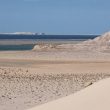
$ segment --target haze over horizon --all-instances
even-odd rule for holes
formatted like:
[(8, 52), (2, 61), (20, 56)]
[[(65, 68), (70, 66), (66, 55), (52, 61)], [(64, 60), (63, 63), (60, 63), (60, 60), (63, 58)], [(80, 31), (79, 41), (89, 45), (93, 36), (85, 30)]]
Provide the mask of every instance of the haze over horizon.
[(23, 32), (43, 32), (47, 34), (84, 34), (101, 34), (110, 30), (110, 23), (109, 25), (110, 16), (109, 11), (110, 13), (110, 6), (109, 8), (110, 1), (108, 0), (90, 0), (92, 1), (85, 0), (81, 1), (83, 0), (0, 0), (0, 33)]

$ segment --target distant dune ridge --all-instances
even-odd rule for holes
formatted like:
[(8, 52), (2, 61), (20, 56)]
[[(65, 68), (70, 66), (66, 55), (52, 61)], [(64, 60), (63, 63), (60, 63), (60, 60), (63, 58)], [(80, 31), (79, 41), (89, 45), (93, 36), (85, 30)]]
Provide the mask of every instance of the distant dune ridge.
[(40, 106), (30, 109), (31, 110), (110, 110), (110, 78), (106, 79), (105, 79), (101, 81), (100, 81), (97, 83), (84, 89), (83, 90), (76, 93), (76, 94), (65, 97), (57, 100)]
[(79, 49), (80, 48), (88, 50), (90, 50), (97, 51), (95, 50), (99, 51), (103, 51), (101, 52), (106, 51), (110, 51), (110, 32), (108, 32), (100, 36), (95, 38), (96, 39), (90, 40), (85, 41), (80, 44), (77, 44), (76, 47), (77, 48)]
[(85, 41), (81, 43), (75, 44), (59, 44), (57, 45), (53, 44), (55, 45), (49, 44), (42, 44), (44, 43), (40, 44), (38, 44), (32, 49), (35, 50), (46, 50), (61, 49), (68, 49), (79, 50), (83, 50), (90, 51), (88, 50), (92, 51), (90, 50), (95, 51), (106, 52), (110, 52), (110, 32), (108, 32), (104, 34), (100, 36), (99, 36), (92, 40), (92, 39)]

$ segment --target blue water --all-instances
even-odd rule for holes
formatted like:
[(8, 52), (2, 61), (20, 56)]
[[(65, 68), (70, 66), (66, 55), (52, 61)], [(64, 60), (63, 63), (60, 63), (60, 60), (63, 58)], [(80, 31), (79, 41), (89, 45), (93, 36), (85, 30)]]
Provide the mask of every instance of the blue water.
[(0, 37), (0, 39), (92, 39), (98, 36), (99, 35), (5, 35), (1, 34)]
[(19, 51), (28, 50), (32, 50), (35, 45), (33, 44), (24, 44), (20, 45), (0, 45), (0, 51)]
[[(0, 45), (0, 51), (11, 51), (9, 50), (13, 51), (30, 50), (38, 43), (41, 42), (45, 43), (44, 42), (48, 43), (46, 42), (57, 43), (67, 43), (65, 42), (73, 43), (77, 43), (75, 42), (79, 41), (77, 42), (82, 41), (89, 39), (92, 39), (98, 36), (99, 35), (0, 35), (0, 42), (1, 42)], [(24, 43), (21, 43), (18, 45), (17, 46), (16, 41), (22, 42)], [(7, 42), (10, 42), (11, 40), (11, 45), (10, 43), (8, 44)], [(3, 44), (4, 41), (5, 42), (6, 41), (6, 44)]]

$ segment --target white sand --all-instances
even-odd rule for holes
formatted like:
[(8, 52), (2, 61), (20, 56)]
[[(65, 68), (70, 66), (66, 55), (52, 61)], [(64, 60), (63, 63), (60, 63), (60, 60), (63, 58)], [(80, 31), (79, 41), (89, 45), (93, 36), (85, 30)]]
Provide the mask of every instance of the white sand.
[(110, 78), (108, 79), (106, 79), (99, 82), (79, 92), (73, 95), (71, 95), (67, 97), (51, 102), (40, 106), (35, 108), (29, 109), (30, 110), (110, 110)]

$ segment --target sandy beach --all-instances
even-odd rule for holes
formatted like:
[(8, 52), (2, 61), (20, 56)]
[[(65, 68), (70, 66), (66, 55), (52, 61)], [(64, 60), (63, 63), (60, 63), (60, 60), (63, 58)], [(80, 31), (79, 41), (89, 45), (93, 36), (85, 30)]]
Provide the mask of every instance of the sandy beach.
[(82, 89), (91, 85), (97, 81), (102, 79), (110, 77), (110, 74), (108, 73), (82, 73), (78, 74), (74, 72), (72, 73), (60, 73), (60, 69), (58, 74), (53, 72), (54, 73), (42, 73), (42, 74), (37, 71), (37, 69), (22, 68), (14, 67), (1, 67), (0, 70), (0, 89), (1, 87), (0, 96), (0, 109), (3, 110), (25, 110), (35, 106), (41, 104), (57, 99), (62, 97), (67, 96), (76, 92)]
[[(62, 45), (54, 46), (56, 47), (49, 45), (38, 45), (33, 49), (35, 50), (27, 51), (0, 51), (0, 110), (27, 110), (36, 107), (35, 110), (44, 110), (45, 108), (45, 104), (43, 109), (37, 108), (37, 106), (41, 106), (40, 105), (58, 99), (66, 96), (71, 95), (77, 94), (77, 91), (79, 91), (83, 89), (93, 85), (94, 87), (94, 83), (100, 81), (98, 80), (104, 79), (110, 77), (110, 56), (109, 52), (108, 43), (102, 47), (106, 46), (105, 47), (103, 52), (103, 48), (97, 49), (92, 51), (90, 45), (89, 48), (85, 47), (85, 43), (81, 43), (83, 44), (83, 50), (77, 47), (77, 49), (72, 45), (68, 44), (63, 44), (63, 48), (62, 49)], [(76, 100), (72, 95), (72, 97), (74, 101)], [(69, 48), (64, 48), (69, 46)], [(50, 108), (45, 109), (50, 110)], [(102, 38), (101, 41), (102, 43)], [(92, 40), (91, 43), (93, 42)], [(96, 49), (96, 44), (95, 47)], [(107, 51), (104, 50), (106, 49)]]
[[(67, 96), (87, 87), (92, 84), (102, 79), (110, 77), (109, 66), (110, 68), (110, 62), (107, 57), (108, 55), (104, 61), (103, 56), (105, 55), (100, 56), (100, 58), (96, 60), (96, 57), (90, 56), (90, 53), (86, 54), (89, 57), (84, 58), (84, 53), (80, 54), (80, 58), (76, 58), (78, 54), (74, 53), (64, 54), (65, 52), (61, 53), (59, 52), (54, 55), (52, 53), (54, 52), (38, 52), (28, 51), (24, 52), (2, 51), (0, 55), (0, 85), (1, 90), (0, 93), (0, 109), (3, 110), (26, 110), (35, 106), (52, 101), (59, 98)], [(63, 58), (58, 57), (58, 53), (66, 55), (62, 57)], [(67, 56), (72, 55), (69, 57)]]

